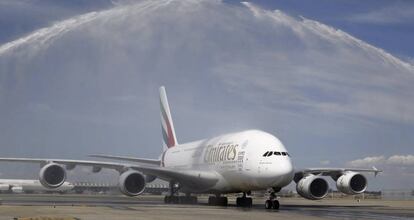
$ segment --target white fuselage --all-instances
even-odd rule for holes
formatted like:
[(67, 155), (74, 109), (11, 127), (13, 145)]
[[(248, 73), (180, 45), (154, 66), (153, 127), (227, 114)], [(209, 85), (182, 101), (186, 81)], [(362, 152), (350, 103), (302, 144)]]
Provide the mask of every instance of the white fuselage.
[[(249, 130), (241, 132), (223, 135), (210, 139), (203, 140), (180, 145), (170, 148), (164, 152), (161, 159), (163, 166), (183, 170), (198, 170), (213, 171), (219, 179), (214, 185), (205, 189), (187, 188), (182, 191), (195, 192), (212, 192), (225, 193), (264, 189), (271, 187), (283, 187), (289, 184), (292, 180), (294, 175), (294, 171), (292, 163), (286, 149), (280, 141), (274, 136), (268, 133), (257, 130)], [(265, 152), (272, 152), (272, 156), (264, 156)], [(278, 151), (281, 155), (276, 155)]]
[(41, 184), (39, 180), (14, 179), (0, 179), (0, 191), (9, 191), (9, 190), (16, 193), (26, 192), (30, 191), (31, 192), (37, 191), (35, 192), (46, 192), (44, 191), (53, 192), (61, 192), (68, 191), (74, 188), (73, 184), (68, 182), (64, 182), (60, 187), (52, 189), (46, 188)]

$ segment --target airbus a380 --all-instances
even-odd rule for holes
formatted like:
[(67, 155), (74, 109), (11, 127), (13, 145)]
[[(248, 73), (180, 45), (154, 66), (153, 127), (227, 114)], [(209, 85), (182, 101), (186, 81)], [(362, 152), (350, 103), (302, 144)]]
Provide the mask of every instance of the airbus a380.
[[(275, 194), (294, 180), (298, 194), (307, 199), (315, 200), (322, 199), (328, 194), (329, 186), (326, 180), (321, 176), (330, 176), (336, 183), (337, 188), (340, 192), (351, 195), (362, 193), (367, 189), (367, 179), (360, 172), (372, 172), (376, 175), (380, 171), (375, 168), (369, 169), (323, 168), (294, 170), (290, 155), (280, 140), (273, 135), (259, 130), (248, 130), (183, 144), (178, 144), (164, 86), (160, 88), (160, 96), (161, 118), (163, 141), (163, 151), (159, 159), (151, 159), (105, 155), (90, 155), (94, 157), (125, 161), (121, 163), (102, 161), (72, 160), (62, 159), (8, 158), (0, 158), (0, 161), (39, 163), (42, 167), (39, 173), (39, 180), (45, 187), (54, 188), (61, 186), (66, 181), (66, 170), (70, 170), (78, 166), (91, 166), (93, 172), (98, 172), (103, 168), (116, 170), (120, 173), (119, 180), (120, 191), (127, 196), (138, 196), (143, 192), (147, 183), (159, 178), (168, 181), (170, 186), (170, 194), (164, 197), (165, 203), (197, 203), (197, 197), (193, 194), (204, 193), (214, 194), (208, 200), (209, 205), (219, 205), (226, 206), (228, 202), (227, 197), (222, 196), (228, 193), (243, 193), (236, 201), (237, 206), (252, 207), (252, 198), (248, 196), (252, 190), (271, 190), (269, 198), (265, 203), (265, 209), (279, 209), (279, 204)], [(185, 196), (179, 196), (178, 191), (185, 193)]]

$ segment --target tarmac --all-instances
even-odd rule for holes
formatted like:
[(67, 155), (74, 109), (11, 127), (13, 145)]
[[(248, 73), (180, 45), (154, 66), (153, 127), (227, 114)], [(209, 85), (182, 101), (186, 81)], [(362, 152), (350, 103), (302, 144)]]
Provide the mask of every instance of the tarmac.
[(312, 201), (299, 198), (283, 198), (279, 200), (281, 205), (279, 210), (264, 210), (264, 198), (255, 198), (253, 208), (239, 208), (234, 205), (235, 197), (229, 197), (229, 206), (223, 207), (207, 206), (207, 197), (200, 197), (197, 205), (168, 205), (163, 203), (163, 196), (155, 196), (145, 195), (132, 198), (118, 195), (78, 195), (74, 194), (60, 195), (30, 194), (0, 194), (0, 220), (23, 219), (46, 219), (50, 220), (57, 219), (88, 219), (92, 220), (105, 219), (149, 219), (186, 220), (223, 219), (230, 220), (235, 219), (240, 220), (247, 219), (251, 220), (270, 219), (299, 219), (303, 220), (324, 219), (385, 219), (389, 220), (398, 219), (414, 219), (414, 201), (386, 201), (378, 199), (369, 199), (360, 201), (349, 199), (333, 199), (329, 198), (317, 201)]

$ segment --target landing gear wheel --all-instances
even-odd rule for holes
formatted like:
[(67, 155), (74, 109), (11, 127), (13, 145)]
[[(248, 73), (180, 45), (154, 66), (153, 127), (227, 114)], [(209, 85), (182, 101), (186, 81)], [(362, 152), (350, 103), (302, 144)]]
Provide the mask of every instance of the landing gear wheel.
[(198, 200), (196, 196), (191, 196), (190, 199), (190, 204), (197, 204), (198, 202)]
[(252, 207), (252, 198), (248, 197), (247, 198), (245, 193), (244, 192), (243, 197), (238, 197), (236, 200), (236, 206), (241, 207), (248, 207), (248, 208)]
[(170, 197), (171, 196), (165, 196), (164, 198), (164, 202), (165, 204), (169, 204), (171, 202)]
[(177, 196), (171, 196), (170, 199), (170, 203), (173, 204), (179, 204), (179, 197)]
[(178, 192), (180, 187), (179, 186), (176, 182), (172, 181), (169, 184), (170, 191), (169, 195), (165, 196), (164, 201), (167, 204), (179, 204), (180, 200), (178, 196)]
[(250, 207), (248, 208), (252, 207), (252, 198), (246, 198), (246, 207)]
[(212, 206), (216, 205), (216, 197), (214, 196), (210, 196), (208, 199), (208, 205)]
[(278, 199), (277, 201), (277, 196), (275, 194), (275, 190), (273, 187), (273, 191), (270, 192), (269, 198), (270, 199), (266, 200), (265, 204), (265, 208), (268, 209), (273, 209), (278, 210), (280, 205)]
[(265, 204), (265, 208), (267, 209), (271, 209), (273, 206), (273, 202), (270, 200), (266, 200)]
[(164, 198), (164, 202), (167, 204), (177, 204), (179, 202), (179, 198), (176, 196), (165, 196)]
[(227, 197), (218, 197), (217, 205), (222, 206), (227, 206), (228, 205), (228, 201)]
[(215, 206), (226, 206), (228, 205), (228, 201), (227, 197), (220, 197), (214, 196), (210, 196), (208, 200), (208, 205)]
[(272, 203), (272, 208), (276, 210), (278, 210), (280, 205), (278, 200), (273, 200)]

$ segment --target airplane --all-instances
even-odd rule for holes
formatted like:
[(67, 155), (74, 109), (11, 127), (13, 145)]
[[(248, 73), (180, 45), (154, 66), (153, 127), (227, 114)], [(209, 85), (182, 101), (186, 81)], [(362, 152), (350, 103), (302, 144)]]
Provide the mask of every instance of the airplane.
[(32, 192), (58, 192), (62, 193), (73, 189), (74, 187), (73, 183), (67, 182), (65, 181), (62, 185), (56, 188), (48, 188), (42, 185), (39, 180), (19, 179), (0, 179), (0, 192), (11, 192), (15, 193)]
[[(280, 140), (272, 134), (259, 130), (247, 130), (182, 144), (178, 143), (164, 86), (159, 89), (160, 94), (161, 122), (163, 141), (163, 150), (159, 159), (153, 159), (106, 155), (89, 155), (96, 158), (118, 160), (123, 162), (58, 159), (17, 158), (0, 158), (0, 161), (9, 162), (20, 162), (40, 164), (39, 179), (42, 185), (48, 188), (56, 188), (62, 185), (66, 179), (66, 171), (73, 169), (77, 166), (87, 166), (92, 167), (92, 172), (99, 172), (103, 169), (112, 169), (119, 172), (119, 187), (121, 192), (128, 196), (138, 196), (144, 191), (146, 184), (158, 178), (169, 182), (169, 194), (164, 197), (164, 202), (170, 204), (184, 203), (189, 204), (197, 203), (196, 194), (212, 194), (208, 200), (208, 205), (227, 206), (229, 201), (225, 195), (231, 193), (242, 193), (242, 196), (236, 199), (236, 205), (240, 207), (252, 207), (252, 199), (250, 195), (252, 190), (270, 190), (269, 198), (265, 202), (265, 209), (279, 209), (279, 202), (275, 194), (293, 181), (296, 183), (296, 189), (299, 195), (307, 199), (314, 200), (323, 199), (328, 193), (329, 187), (328, 182), (321, 176), (330, 176), (336, 183), (337, 188), (340, 192), (351, 195), (363, 193), (367, 187), (367, 178), (360, 172), (370, 172), (376, 175), (382, 171), (375, 168), (369, 169), (334, 168), (314, 168), (295, 170), (293, 166), (291, 156)], [(186, 196), (179, 196), (179, 192), (183, 192)]]

